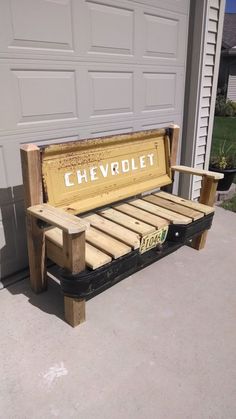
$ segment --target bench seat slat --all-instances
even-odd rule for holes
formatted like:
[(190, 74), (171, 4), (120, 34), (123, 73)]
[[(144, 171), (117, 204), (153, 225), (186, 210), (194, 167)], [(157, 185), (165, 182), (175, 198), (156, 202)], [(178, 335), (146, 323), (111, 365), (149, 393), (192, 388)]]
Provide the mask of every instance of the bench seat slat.
[(111, 256), (115, 259), (116, 259), (130, 252), (131, 251), (131, 247), (130, 247), (108, 235), (98, 230), (93, 227), (90, 227), (86, 232), (86, 242), (88, 242), (100, 250), (103, 251)]
[(157, 228), (158, 229), (162, 228), (168, 225), (170, 223), (167, 220), (150, 213), (150, 212), (145, 211), (126, 203), (122, 204), (119, 204), (114, 206), (114, 208), (121, 212), (136, 218), (145, 222)]
[(123, 226), (143, 236), (150, 233), (154, 232), (156, 229), (152, 226), (141, 221), (135, 218), (122, 213), (112, 208), (106, 208), (108, 209), (100, 210), (98, 213), (102, 216)]
[(150, 195), (150, 201), (148, 202), (152, 202), (168, 210), (174, 211), (182, 215), (186, 216), (190, 218), (194, 221), (199, 219), (203, 217), (204, 215), (203, 213), (193, 209), (189, 208), (177, 203), (158, 196), (159, 195)]
[(173, 211), (170, 211), (159, 206), (151, 202), (149, 202), (149, 196), (147, 196), (142, 199), (136, 199), (128, 202), (130, 203), (130, 204), (156, 215), (160, 216), (160, 217), (164, 218), (174, 224), (188, 224), (192, 222), (192, 219), (188, 217), (184, 216)]
[[(49, 251), (48, 257), (52, 259), (56, 263), (60, 266), (63, 266), (63, 255), (62, 250), (63, 246), (62, 231), (58, 228), (53, 228), (45, 232), (46, 240), (50, 242), (56, 246), (46, 246)], [(101, 251), (95, 247), (88, 243), (85, 243), (85, 260), (86, 266), (94, 270), (112, 261), (112, 258), (107, 254)], [(60, 253), (61, 250), (61, 255)]]
[(140, 247), (140, 236), (136, 233), (126, 228), (100, 216), (100, 215), (93, 213), (82, 218), (84, 219), (90, 223), (90, 225), (106, 233), (112, 237), (113, 237), (126, 244), (134, 249), (136, 249)]
[(183, 198), (163, 191), (160, 191), (154, 194), (155, 195), (173, 202), (175, 202), (184, 206), (190, 208), (194, 209), (200, 212), (202, 212), (206, 215), (210, 214), (210, 213), (214, 212), (214, 208), (198, 202), (186, 199)]

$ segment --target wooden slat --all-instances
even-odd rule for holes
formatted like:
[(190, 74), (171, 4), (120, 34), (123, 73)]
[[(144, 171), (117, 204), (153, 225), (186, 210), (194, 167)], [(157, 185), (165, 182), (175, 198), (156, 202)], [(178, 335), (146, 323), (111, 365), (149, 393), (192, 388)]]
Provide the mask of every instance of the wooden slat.
[(90, 223), (90, 225), (107, 234), (130, 246), (134, 249), (135, 249), (139, 248), (140, 244), (140, 239), (139, 235), (128, 229), (109, 220), (102, 217), (97, 214), (93, 213), (88, 215), (82, 218), (84, 219)]
[(72, 234), (79, 233), (85, 230), (89, 225), (89, 223), (71, 214), (65, 213), (65, 211), (47, 204), (43, 204), (39, 205), (36, 205), (27, 209), (27, 212), (33, 216), (50, 224), (54, 226), (62, 229), (65, 233)]
[(160, 216), (160, 217), (164, 218), (174, 224), (188, 224), (192, 222), (192, 219), (189, 218), (181, 215), (172, 211), (165, 209), (147, 201), (146, 198), (142, 198), (144, 199), (139, 199), (131, 201), (129, 201), (130, 204), (156, 215)]
[[(62, 253), (63, 243), (62, 232), (59, 228), (55, 228), (48, 230), (45, 234), (46, 238), (47, 254), (49, 258), (59, 265), (63, 267), (63, 251)], [(110, 262), (111, 262), (112, 258), (108, 255), (99, 250), (88, 243), (85, 243), (85, 261), (86, 265), (92, 269), (96, 269)]]
[(99, 214), (106, 218), (119, 224), (141, 235), (142, 236), (150, 233), (155, 231), (156, 230), (154, 227), (147, 224), (134, 218), (120, 212), (111, 208), (110, 208), (103, 210), (99, 211)]
[(190, 218), (194, 221), (203, 217), (204, 215), (203, 213), (190, 208), (185, 207), (179, 204), (160, 197), (155, 195), (151, 195), (149, 196), (148, 197), (148, 201), (152, 203), (156, 204), (164, 209), (170, 210)]
[(116, 239), (92, 227), (90, 227), (86, 232), (86, 241), (102, 251), (103, 251), (111, 256), (115, 259), (116, 259), (130, 252), (131, 248), (123, 243), (122, 243)]
[(121, 212), (131, 216), (137, 219), (145, 222), (157, 228), (158, 229), (168, 225), (169, 223), (167, 220), (150, 213), (150, 212), (145, 211), (126, 203), (122, 204), (119, 204), (114, 206), (114, 208)]
[(90, 244), (88, 243), (86, 243), (85, 250), (85, 255), (86, 265), (89, 267), (94, 270), (112, 261), (112, 258), (108, 255), (104, 253)]
[(155, 194), (155, 195), (177, 203), (182, 205), (196, 210), (202, 212), (206, 215), (211, 213), (214, 212), (214, 208), (211, 207), (200, 203), (195, 201), (188, 200), (181, 197), (179, 197), (175, 195), (166, 193), (166, 192), (161, 191)]

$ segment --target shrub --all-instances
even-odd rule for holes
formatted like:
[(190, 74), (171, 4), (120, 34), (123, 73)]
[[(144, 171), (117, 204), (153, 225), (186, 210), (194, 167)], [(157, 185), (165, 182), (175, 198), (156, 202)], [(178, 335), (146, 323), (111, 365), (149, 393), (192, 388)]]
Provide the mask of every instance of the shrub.
[(227, 116), (232, 117), (236, 116), (236, 102), (232, 101), (228, 99), (222, 94), (218, 94), (216, 98), (215, 111), (215, 115), (218, 116)]

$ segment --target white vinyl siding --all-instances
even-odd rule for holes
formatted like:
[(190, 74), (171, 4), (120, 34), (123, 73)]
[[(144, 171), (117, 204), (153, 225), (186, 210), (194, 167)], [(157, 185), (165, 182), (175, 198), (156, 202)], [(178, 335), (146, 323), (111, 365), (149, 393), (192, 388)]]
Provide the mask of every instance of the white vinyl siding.
[(227, 95), (228, 99), (233, 100), (231, 101), (236, 101), (236, 67), (235, 65), (230, 67), (230, 72), (228, 82), (228, 88)]
[[(216, 60), (217, 43), (222, 40), (218, 39), (219, 29), (219, 23), (221, 0), (209, 0), (208, 4), (206, 28), (204, 47), (204, 51), (202, 73), (202, 79), (199, 106), (199, 112), (196, 143), (195, 150), (194, 166), (200, 169), (207, 168), (210, 149), (214, 111), (215, 99), (212, 100), (212, 93), (215, 98), (215, 80), (218, 76), (218, 66)], [(200, 195), (201, 183), (201, 178), (194, 176), (192, 183), (192, 199), (198, 199)]]

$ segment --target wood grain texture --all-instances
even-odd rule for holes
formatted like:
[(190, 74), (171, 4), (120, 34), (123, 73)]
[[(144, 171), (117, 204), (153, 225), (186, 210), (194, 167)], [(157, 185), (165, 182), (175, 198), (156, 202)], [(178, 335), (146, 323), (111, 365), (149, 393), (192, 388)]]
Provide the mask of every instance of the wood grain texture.
[(170, 128), (170, 133), (171, 131), (170, 138), (170, 147), (171, 151), (170, 156), (170, 162), (171, 166), (172, 166), (176, 165), (178, 150), (179, 138), (179, 134), (180, 128), (178, 125), (172, 124)]
[(207, 215), (213, 212), (214, 212), (214, 208), (211, 207), (207, 205), (200, 203), (199, 202), (190, 200), (171, 194), (161, 191), (158, 192), (154, 194), (157, 196), (161, 196), (160, 197), (182, 205), (186, 207), (194, 209)]
[(173, 211), (168, 210), (161, 207), (153, 203), (153, 199), (152, 196), (147, 196), (142, 199), (140, 199), (129, 201), (130, 204), (156, 215), (165, 219), (169, 221), (174, 224), (188, 224), (192, 222), (192, 218), (186, 217)]
[[(199, 200), (201, 204), (204, 204), (209, 206), (213, 206), (215, 202), (215, 199), (218, 182), (218, 179), (206, 177), (203, 177), (200, 198)], [(205, 247), (208, 231), (206, 231), (194, 239), (191, 245), (191, 247), (195, 248), (196, 250), (200, 250), (204, 248)]]
[(132, 231), (107, 219), (104, 218), (97, 214), (93, 213), (86, 216), (82, 218), (86, 220), (90, 223), (90, 225), (96, 228), (126, 244), (134, 249), (135, 249), (139, 248), (140, 244), (140, 236)]
[(27, 209), (27, 212), (38, 219), (42, 220), (51, 225), (58, 227), (64, 231), (69, 234), (79, 233), (85, 230), (89, 226), (88, 222), (84, 220), (74, 216), (75, 215), (64, 213), (66, 212), (62, 210), (54, 207), (48, 204), (43, 204), (39, 205), (36, 205)]
[(167, 209), (175, 212), (188, 217), (192, 219), (194, 221), (203, 217), (205, 217), (203, 213), (194, 209), (186, 207), (180, 204), (166, 199), (159, 196), (159, 194), (153, 194), (154, 199), (152, 202), (165, 209)]
[(24, 189), (24, 197), (25, 207), (27, 208), (31, 206), (43, 203), (42, 173), (41, 163), (40, 150), (36, 145), (32, 144), (26, 144), (21, 146), (20, 152), (21, 154), (21, 160), (23, 181)]
[[(47, 255), (51, 260), (57, 264), (62, 267), (64, 266), (63, 245), (63, 239), (62, 232), (59, 228), (54, 228), (45, 232), (46, 240)], [(89, 244), (90, 243), (85, 243), (85, 262), (86, 266), (94, 270), (112, 261), (111, 257), (105, 253), (102, 252), (95, 247)]]
[(103, 266), (112, 261), (112, 259), (110, 256), (93, 246), (88, 243), (86, 243), (86, 252), (85, 250), (86, 264), (87, 266), (94, 270), (102, 266)]
[(64, 313), (66, 322), (73, 327), (75, 327), (84, 322), (85, 322), (86, 318), (85, 309), (85, 300), (81, 299), (72, 298), (65, 296), (64, 297)]
[(174, 171), (177, 171), (181, 173), (185, 173), (193, 175), (202, 176), (206, 176), (213, 179), (218, 180), (223, 178), (224, 176), (223, 174), (215, 172), (199, 169), (178, 165), (180, 166), (173, 166), (170, 168)]
[(114, 206), (114, 210), (115, 209), (123, 213), (131, 216), (137, 219), (153, 226), (157, 228), (158, 229), (163, 227), (169, 225), (169, 222), (167, 220), (150, 213), (150, 212), (145, 211), (138, 208), (127, 203), (123, 203), (125, 204), (119, 204)]
[(130, 252), (132, 248), (114, 238), (92, 227), (90, 227), (86, 232), (86, 241), (100, 250), (104, 252), (116, 259)]
[[(38, 293), (44, 291), (47, 287), (46, 267), (45, 246), (45, 240), (44, 231), (38, 227), (36, 220), (29, 213), (26, 218), (28, 251), (30, 274), (30, 282), (33, 290)], [(40, 150), (36, 145), (32, 144), (21, 145), (21, 156), (22, 172), (24, 187), (24, 199), (26, 208), (33, 205), (41, 204), (43, 201), (42, 178)]]
[(123, 226), (141, 235), (142, 236), (150, 233), (155, 231), (155, 227), (149, 225), (141, 221), (120, 212), (111, 208), (110, 208), (103, 210), (97, 212), (102, 216)]
[(46, 290), (47, 286), (46, 267), (45, 244), (45, 235), (44, 230), (40, 229), (37, 224), (37, 220), (32, 216), (29, 213), (26, 218), (27, 233), (28, 251), (29, 260), (30, 276), (30, 280), (31, 286), (34, 292), (39, 293)]
[(63, 230), (63, 247), (64, 263), (64, 267), (70, 271), (73, 274), (79, 273), (85, 269), (85, 232), (74, 234), (69, 234)]

